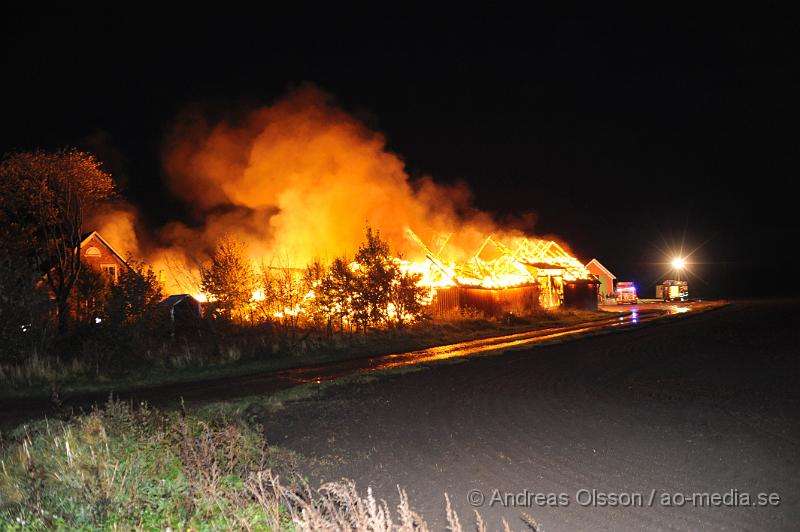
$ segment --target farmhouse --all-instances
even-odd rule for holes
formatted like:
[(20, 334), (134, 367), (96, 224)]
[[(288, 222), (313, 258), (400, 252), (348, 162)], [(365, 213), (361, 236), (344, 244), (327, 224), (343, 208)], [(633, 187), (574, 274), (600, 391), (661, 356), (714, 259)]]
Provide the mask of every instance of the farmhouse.
[[(95, 230), (82, 236), (79, 247), (80, 257), (82, 267), (101, 273), (101, 277), (107, 282), (117, 282), (124, 268), (130, 268), (125, 259)], [(75, 303), (71, 308), (72, 318), (80, 320), (100, 320), (97, 316), (98, 310), (102, 303), (97, 299), (99, 287), (97, 279), (93, 280), (82, 275), (72, 288), (72, 298)]]
[(614, 283), (617, 278), (595, 258), (586, 264), (586, 269), (596, 277), (600, 281), (599, 296), (603, 298), (614, 297), (615, 291)]
[(125, 259), (104, 239), (100, 235), (96, 230), (83, 236), (80, 245), (81, 262), (95, 270), (101, 272), (113, 281), (117, 280), (123, 268), (129, 267)]

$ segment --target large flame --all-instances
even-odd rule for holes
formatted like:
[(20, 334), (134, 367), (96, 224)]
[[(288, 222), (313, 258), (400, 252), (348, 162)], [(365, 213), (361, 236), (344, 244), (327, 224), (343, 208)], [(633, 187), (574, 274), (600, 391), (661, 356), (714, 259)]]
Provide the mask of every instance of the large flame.
[[(464, 262), (444, 262), (437, 257), (441, 250), (437, 253), (433, 252), (408, 228), (408, 235), (426, 251), (426, 261), (402, 261), (402, 270), (422, 274), (422, 285), (434, 287), (459, 286), (490, 288), (505, 288), (529, 285), (539, 282), (540, 278), (545, 276), (558, 277), (564, 280), (586, 279), (592, 276), (580, 261), (571, 255), (555, 241), (522, 237), (512, 238), (510, 247), (491, 236), (487, 237), (472, 257)], [(499, 256), (488, 260), (481, 257), (488, 245), (492, 245), (499, 252)]]
[(422, 274), (426, 286), (458, 286), (507, 287), (534, 283), (548, 268), (559, 270), (565, 279), (588, 276), (580, 263), (555, 241), (526, 238), (520, 230), (501, 227), (487, 214), (471, 207), (469, 190), (463, 185), (443, 186), (426, 177), (412, 181), (398, 156), (386, 150), (385, 138), (334, 105), (330, 96), (313, 87), (304, 86), (274, 104), (245, 114), (244, 118), (212, 121), (203, 113), (186, 113), (180, 118), (165, 143), (164, 163), (171, 190), (191, 207), (197, 224), (173, 222), (148, 235), (136, 223), (135, 208), (129, 207), (97, 217), (94, 227), (130, 255), (144, 257), (162, 273), (167, 292), (199, 292), (198, 267), (224, 234), (245, 242), (255, 266), (301, 267), (317, 257), (326, 261), (343, 254), (352, 254), (362, 240), (366, 223), (379, 228), (398, 254), (398, 262), (403, 270)]

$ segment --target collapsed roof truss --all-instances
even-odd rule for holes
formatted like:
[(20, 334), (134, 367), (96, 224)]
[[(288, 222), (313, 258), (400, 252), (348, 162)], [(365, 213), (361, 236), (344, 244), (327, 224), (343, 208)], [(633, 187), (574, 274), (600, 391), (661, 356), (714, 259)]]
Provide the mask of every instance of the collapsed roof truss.
[[(547, 275), (559, 275), (568, 280), (593, 277), (580, 261), (571, 255), (557, 242), (550, 240), (519, 238), (515, 239), (513, 248), (489, 235), (474, 254), (465, 262), (448, 264), (439, 257), (450, 239), (451, 233), (438, 239), (440, 243), (435, 254), (410, 228), (407, 234), (424, 250), (431, 267), (431, 271), (428, 277), (432, 284), (443, 284), (448, 280), (457, 285), (493, 287), (518, 286), (537, 282), (541, 273), (547, 272)], [(499, 257), (489, 260), (480, 257), (490, 243), (501, 253)]]

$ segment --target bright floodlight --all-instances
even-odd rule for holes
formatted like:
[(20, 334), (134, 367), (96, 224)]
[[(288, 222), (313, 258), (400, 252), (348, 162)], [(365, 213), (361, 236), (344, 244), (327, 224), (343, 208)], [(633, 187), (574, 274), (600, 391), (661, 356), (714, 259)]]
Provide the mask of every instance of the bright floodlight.
[(678, 258), (673, 259), (672, 264), (673, 268), (677, 270), (682, 270), (685, 266), (685, 260), (682, 258), (678, 257)]

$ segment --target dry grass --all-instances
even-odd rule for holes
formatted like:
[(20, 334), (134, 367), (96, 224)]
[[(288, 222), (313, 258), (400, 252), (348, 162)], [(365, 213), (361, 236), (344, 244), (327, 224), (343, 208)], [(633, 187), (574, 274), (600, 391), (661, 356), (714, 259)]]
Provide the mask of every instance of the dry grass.
[(8, 387), (34, 386), (56, 382), (60, 376), (65, 374), (78, 377), (83, 376), (89, 376), (93, 374), (93, 365), (85, 361), (78, 359), (65, 363), (54, 357), (42, 357), (35, 351), (22, 362), (16, 363), (0, 364), (0, 383)]
[(54, 388), (63, 393), (79, 393), (130, 389), (170, 383), (183, 382), (288, 368), (346, 359), (410, 351), (464, 341), (595, 319), (603, 314), (583, 311), (561, 310), (541, 311), (534, 315), (522, 317), (510, 315), (494, 319), (487, 319), (479, 315), (455, 313), (447, 318), (424, 322), (402, 329), (375, 330), (366, 335), (336, 335), (330, 337), (317, 331), (298, 331), (297, 339), (291, 342), (278, 338), (268, 327), (256, 326), (227, 331), (200, 331), (192, 337), (178, 336), (168, 340), (153, 338), (134, 353), (125, 342), (100, 343), (88, 340), (75, 346), (79, 352), (63, 359), (34, 352), (23, 361), (0, 363), (0, 396), (46, 395)]
[[(228, 418), (229, 408), (221, 407), (193, 415), (182, 412), (160, 412), (143, 405), (135, 407), (111, 399), (104, 407), (64, 423), (40, 422), (22, 429), (4, 439), (0, 452), (0, 530), (98, 529), (173, 530), (203, 529), (220, 530), (429, 531), (425, 518), (411, 508), (406, 492), (398, 487), (399, 503), (394, 507), (376, 498), (369, 487), (363, 496), (352, 481), (331, 482), (313, 490), (287, 466), (287, 454), (265, 444), (259, 427), (245, 420)], [(445, 494), (445, 507), (448, 530), (463, 531), (460, 519)], [(476, 511), (474, 529), (487, 530), (484, 521)], [(532, 519), (522, 520), (530, 530), (542, 530)], [(285, 471), (286, 482), (280, 482), (275, 470)]]
[[(394, 532), (421, 532), (431, 530), (424, 517), (411, 508), (406, 491), (398, 487), (399, 502), (393, 510), (385, 500), (377, 500), (369, 487), (365, 495), (360, 495), (354, 483), (348, 480), (326, 483), (316, 490), (293, 491), (282, 486), (272, 475), (259, 472), (248, 484), (248, 489), (264, 508), (286, 508), (288, 520), (277, 512), (273, 523), (283, 526), (291, 523), (293, 529), (305, 532), (318, 531), (330, 532), (345, 531)], [(460, 532), (464, 530), (459, 517), (451, 505), (449, 497), (444, 493), (447, 530)], [(536, 532), (543, 532), (541, 527), (530, 515), (522, 514), (521, 519), (527, 529)], [(484, 532), (488, 529), (479, 512), (475, 511), (475, 520), (471, 529)], [(511, 530), (510, 525), (503, 519), (502, 524), (504, 530)]]

